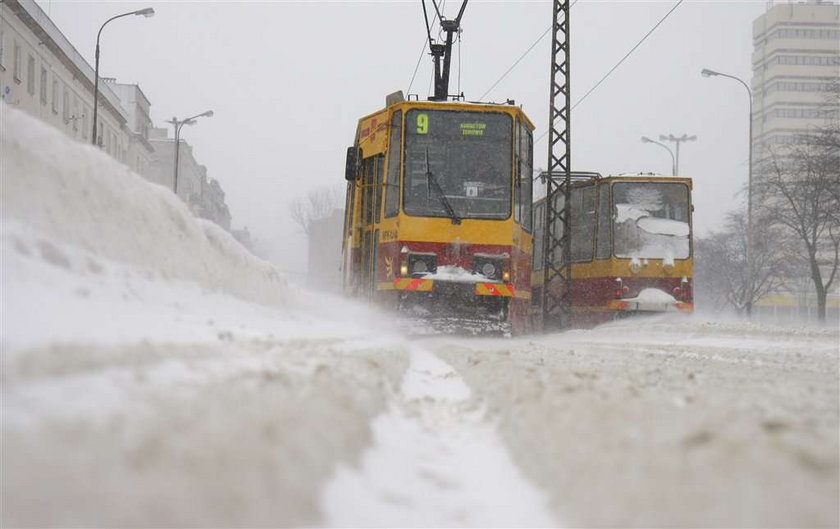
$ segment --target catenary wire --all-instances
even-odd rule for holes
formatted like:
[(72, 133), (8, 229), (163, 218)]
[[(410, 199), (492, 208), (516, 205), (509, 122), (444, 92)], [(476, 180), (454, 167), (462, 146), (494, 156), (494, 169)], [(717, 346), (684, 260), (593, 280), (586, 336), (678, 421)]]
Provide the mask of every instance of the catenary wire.
[[(648, 31), (640, 41), (599, 80), (596, 84), (571, 106), (571, 110), (575, 108), (593, 92), (631, 55), (657, 28), (682, 4), (684, 0), (678, 0), (676, 4)], [(550, 129), (548, 129), (533, 142), (535, 144), (543, 139), (548, 133)]]
[[(552, 25), (547, 28), (533, 44), (510, 66), (478, 99), (481, 101), (510, 73), (545, 37), (552, 29), (553, 25)], [(576, 4), (578, 0), (574, 0), (569, 7), (570, 9)]]

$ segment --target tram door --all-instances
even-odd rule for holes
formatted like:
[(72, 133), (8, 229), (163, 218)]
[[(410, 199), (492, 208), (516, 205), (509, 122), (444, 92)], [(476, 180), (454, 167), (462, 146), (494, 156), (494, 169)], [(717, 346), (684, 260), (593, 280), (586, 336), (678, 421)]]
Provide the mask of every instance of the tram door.
[(360, 290), (361, 298), (370, 300), (375, 290), (377, 274), (378, 248), (379, 233), (378, 226), (381, 214), (384, 155), (376, 155), (363, 160), (362, 169), (363, 173), (362, 178), (361, 208), (362, 222), (361, 247), (361, 272)]

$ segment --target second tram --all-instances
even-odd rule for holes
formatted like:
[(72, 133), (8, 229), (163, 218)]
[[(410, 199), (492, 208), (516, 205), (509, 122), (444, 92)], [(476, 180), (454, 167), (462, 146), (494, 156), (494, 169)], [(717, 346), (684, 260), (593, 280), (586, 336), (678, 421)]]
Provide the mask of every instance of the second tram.
[[(691, 179), (648, 175), (626, 175), (603, 177), (597, 175), (575, 180), (570, 188), (571, 242), (571, 256), (572, 268), (570, 326), (589, 326), (633, 313), (672, 311), (693, 312), (693, 267)], [(534, 317), (539, 318), (539, 301), (544, 289), (543, 248), (538, 243), (535, 247), (532, 287), (535, 296)], [(544, 234), (545, 198), (535, 204), (535, 239), (542, 240)], [(566, 286), (555, 280), (549, 286), (556, 295)], [(558, 249), (551, 258), (558, 264), (562, 261), (562, 250)], [(558, 192), (556, 208), (560, 209), (564, 197)], [(562, 223), (558, 221), (555, 233), (562, 233)]]

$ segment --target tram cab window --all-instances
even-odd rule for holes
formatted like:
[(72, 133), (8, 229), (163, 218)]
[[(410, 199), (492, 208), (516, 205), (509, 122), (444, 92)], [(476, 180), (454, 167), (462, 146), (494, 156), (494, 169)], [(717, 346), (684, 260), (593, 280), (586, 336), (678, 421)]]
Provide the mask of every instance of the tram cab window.
[(570, 212), (572, 220), (571, 225), (571, 256), (573, 261), (588, 261), (593, 259), (596, 214), (595, 201), (595, 187), (591, 185), (571, 189), (571, 207)]
[(610, 197), (609, 195), (610, 189), (608, 185), (599, 185), (598, 210), (598, 223), (596, 255), (596, 259), (608, 259), (611, 255), (611, 234), (612, 228), (611, 221)]
[(613, 185), (614, 203), (613, 215), (614, 223), (615, 256), (627, 258), (685, 259), (690, 256), (689, 191), (685, 184), (673, 182), (620, 182)]
[(401, 139), (402, 123), (402, 111), (396, 111), (392, 117), (390, 128), (390, 135), (388, 151), (387, 176), (385, 190), (385, 217), (388, 218), (396, 216), (399, 210), (400, 168)]
[(405, 115), (405, 137), (403, 205), (406, 214), (416, 216), (446, 217), (454, 213), (458, 218), (491, 219), (506, 219), (511, 215), (512, 117), (502, 112), (475, 112), (421, 109), (411, 109)]

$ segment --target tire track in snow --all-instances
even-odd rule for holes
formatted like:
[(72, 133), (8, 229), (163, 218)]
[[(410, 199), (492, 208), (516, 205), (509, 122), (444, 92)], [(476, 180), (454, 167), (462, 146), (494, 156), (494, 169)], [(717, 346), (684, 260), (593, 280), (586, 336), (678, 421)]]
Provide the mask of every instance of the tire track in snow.
[(363, 456), (358, 468), (340, 467), (322, 491), (321, 502), (325, 526), (412, 526), (417, 527), (440, 526), (556, 526), (547, 506), (548, 495), (527, 482), (506, 451), (493, 425), (487, 421), (483, 410), (470, 403), (470, 390), (453, 368), (428, 351), (415, 347), (411, 352), (410, 365), (403, 380), (401, 391), (393, 400), (387, 411), (372, 421), (373, 444)]

